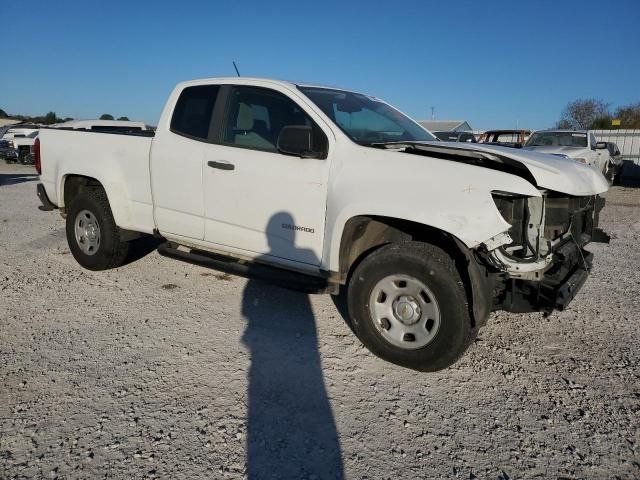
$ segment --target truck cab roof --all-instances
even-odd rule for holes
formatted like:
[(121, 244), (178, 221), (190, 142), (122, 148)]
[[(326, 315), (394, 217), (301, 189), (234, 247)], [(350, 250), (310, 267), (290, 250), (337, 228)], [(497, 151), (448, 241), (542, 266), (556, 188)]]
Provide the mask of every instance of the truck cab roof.
[(192, 80), (181, 82), (175, 88), (182, 88), (190, 86), (213, 84), (233, 84), (237, 85), (261, 83), (268, 83), (274, 85), (278, 85), (291, 88), (303, 87), (310, 88), (319, 88), (343, 91), (347, 91), (355, 93), (360, 93), (347, 89), (328, 85), (306, 82), (298, 82), (286, 80), (276, 79), (265, 77), (212, 77), (206, 78)]

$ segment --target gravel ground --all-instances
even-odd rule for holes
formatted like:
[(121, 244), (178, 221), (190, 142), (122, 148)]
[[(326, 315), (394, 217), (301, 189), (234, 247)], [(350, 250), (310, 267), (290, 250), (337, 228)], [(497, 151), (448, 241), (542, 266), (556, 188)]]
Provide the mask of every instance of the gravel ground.
[(609, 194), (601, 223), (614, 236), (610, 245), (591, 244), (596, 259), (593, 274), (568, 311), (545, 318), (541, 315), (493, 314), (473, 346), (456, 366), (435, 374), (421, 374), (385, 363), (367, 352), (349, 331), (329, 296), (307, 296), (158, 256), (155, 251), (117, 270), (93, 273), (80, 268), (69, 253), (59, 213), (38, 211), (33, 169), (0, 165), (0, 478), (316, 478), (383, 479), (426, 478), (503, 479), (512, 478), (639, 478), (640, 340), (640, 190), (615, 187)]

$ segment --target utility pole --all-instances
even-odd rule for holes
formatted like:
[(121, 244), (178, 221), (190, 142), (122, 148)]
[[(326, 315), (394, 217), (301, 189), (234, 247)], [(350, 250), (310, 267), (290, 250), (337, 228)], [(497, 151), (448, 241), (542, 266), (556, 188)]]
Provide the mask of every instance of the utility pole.
[(435, 106), (431, 106), (430, 109), (431, 107), (431, 119), (434, 120), (435, 118)]

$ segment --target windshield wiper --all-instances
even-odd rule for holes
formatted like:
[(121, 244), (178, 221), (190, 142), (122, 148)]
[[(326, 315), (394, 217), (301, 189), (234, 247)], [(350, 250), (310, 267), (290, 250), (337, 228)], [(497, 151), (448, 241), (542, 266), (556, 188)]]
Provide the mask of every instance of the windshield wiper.
[(407, 145), (408, 147), (408, 142), (389, 141), (387, 142), (375, 142), (361, 143), (361, 145), (369, 147), (379, 148), (384, 149), (395, 146)]

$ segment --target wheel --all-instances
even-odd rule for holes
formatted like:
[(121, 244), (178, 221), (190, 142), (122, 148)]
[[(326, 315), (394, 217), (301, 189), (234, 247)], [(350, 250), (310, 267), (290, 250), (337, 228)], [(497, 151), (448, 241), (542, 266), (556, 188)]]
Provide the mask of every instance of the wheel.
[(91, 270), (101, 270), (119, 267), (124, 264), (129, 250), (129, 242), (120, 241), (120, 232), (114, 221), (106, 194), (102, 188), (83, 191), (72, 201), (68, 208), (66, 222), (66, 235), (71, 252), (78, 263), (85, 268)]
[(392, 363), (420, 371), (436, 371), (446, 368), (456, 362), (474, 340), (477, 332), (473, 327), (466, 294), (461, 278), (453, 260), (441, 248), (417, 241), (384, 246), (363, 259), (351, 276), (348, 286), (347, 298), (350, 317), (354, 332), (366, 347), (377, 356)]

